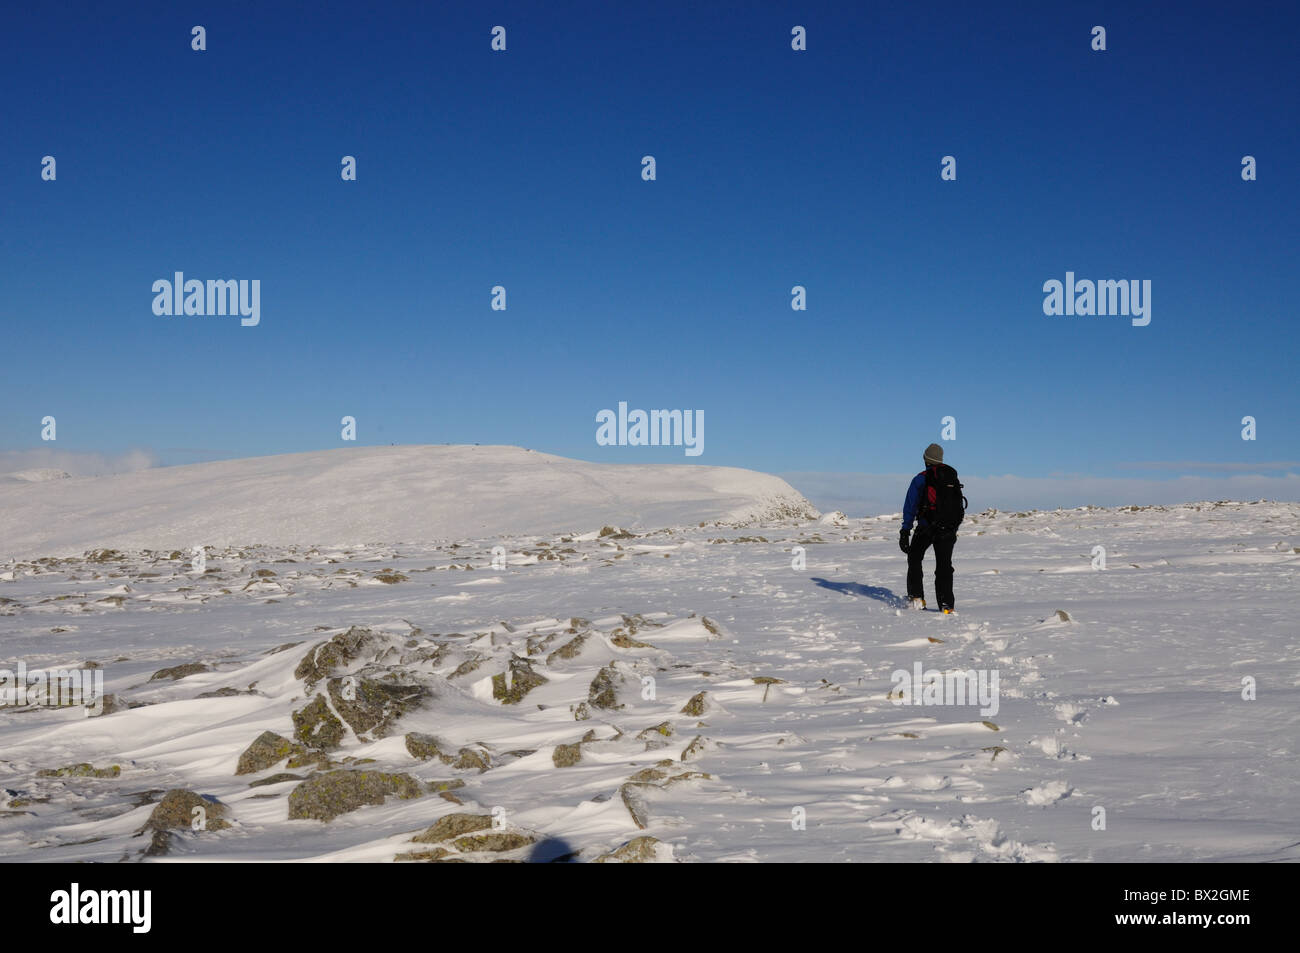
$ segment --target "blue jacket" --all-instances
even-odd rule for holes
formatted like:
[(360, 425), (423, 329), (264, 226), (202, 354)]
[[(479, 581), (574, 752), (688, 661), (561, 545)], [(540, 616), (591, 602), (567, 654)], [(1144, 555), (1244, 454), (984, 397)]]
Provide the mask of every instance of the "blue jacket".
[(926, 472), (922, 471), (913, 478), (906, 493), (903, 515), (902, 530), (911, 531), (914, 520), (921, 526), (928, 525), (920, 512), (920, 508), (926, 484)]

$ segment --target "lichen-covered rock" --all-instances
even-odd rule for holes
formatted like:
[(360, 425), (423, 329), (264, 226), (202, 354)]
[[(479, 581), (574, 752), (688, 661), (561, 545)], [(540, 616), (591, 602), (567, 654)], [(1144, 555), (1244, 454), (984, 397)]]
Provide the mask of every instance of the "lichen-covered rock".
[(672, 859), (672, 847), (651, 836), (641, 835), (629, 841), (615, 850), (596, 858), (595, 863), (652, 863)]
[(229, 822), (223, 818), (227, 815), (227, 807), (215, 798), (198, 794), (185, 789), (173, 789), (166, 792), (151, 813), (143, 829), (154, 831), (185, 830), (214, 831), (229, 827)]
[(471, 657), (460, 663), (457, 667), (451, 674), (447, 676), (449, 680), (469, 674), (478, 669), (487, 660), (488, 656), (476, 652)]
[(365, 806), (382, 805), (388, 795), (402, 799), (418, 798), (423, 792), (420, 783), (407, 774), (396, 774), (350, 769), (342, 769), (316, 775), (298, 785), (288, 796), (288, 819), (315, 819), (325, 821)]
[(588, 720), (591, 718), (590, 708), (586, 702), (582, 702), (575, 708), (575, 720), (579, 721)]
[(405, 736), (405, 747), (410, 755), (419, 760), (439, 759), (444, 763), (451, 763), (455, 758), (443, 752), (443, 743), (434, 736), (429, 734), (417, 732), (408, 732)]
[(464, 779), (452, 779), (450, 780), (426, 782), (426, 789), (431, 793), (435, 793), (445, 800), (458, 805), (463, 804), (462, 800), (452, 792), (465, 786)]
[(518, 704), (528, 692), (541, 685), (547, 683), (547, 679), (535, 671), (527, 658), (516, 655), (512, 655), (507, 672), (492, 676), (493, 697), (505, 704)]
[(630, 782), (643, 783), (651, 783), (663, 780), (669, 776), (666, 771), (661, 768), (655, 767), (648, 767), (637, 772), (628, 779)]
[(631, 782), (620, 785), (619, 794), (624, 804), (636, 825), (640, 829), (644, 829), (648, 826), (649, 818), (649, 807), (642, 790), (645, 785)]
[(702, 755), (705, 750), (705, 739), (701, 736), (696, 736), (688, 746), (683, 751), (679, 759), (684, 762), (693, 760)]
[(373, 732), (373, 738), (383, 737), (389, 730), (393, 722), (420, 704), (429, 694), (429, 690), (423, 685), (376, 679), (364, 676), (346, 676), (327, 680), (327, 689), (334, 711), (360, 736)]
[(482, 773), (488, 770), (492, 766), (487, 752), (481, 749), (464, 747), (459, 750), (453, 767), (464, 770), (477, 770)]
[(311, 748), (327, 751), (337, 749), (347, 735), (342, 722), (331, 710), (323, 695), (317, 695), (307, 706), (293, 713), (292, 717), (295, 728), (295, 737), (303, 744)]
[(293, 774), (286, 772), (281, 772), (267, 777), (249, 782), (249, 787), (256, 787), (272, 785), (294, 781), (302, 781), (307, 779), (306, 776)]
[(412, 838), (413, 842), (434, 844), (477, 832), (490, 829), (493, 824), (493, 816), (462, 813), (452, 813), (441, 818), (425, 830)]
[(549, 654), (546, 661), (548, 665), (553, 665), (558, 661), (573, 659), (578, 655), (589, 638), (589, 632), (581, 632), (562, 646)]
[(438, 847), (430, 849), (400, 853), (394, 857), (394, 862), (436, 862), (451, 855), (451, 851), (445, 848)]
[(680, 710), (681, 713), (692, 717), (701, 717), (705, 714), (706, 708), (705, 698), (706, 696), (706, 691), (701, 691), (692, 697)]
[(648, 643), (632, 638), (631, 634), (621, 627), (617, 627), (611, 632), (610, 639), (611, 643), (620, 648), (627, 649), (632, 649), (655, 648), (652, 644)]
[(459, 838), (452, 843), (461, 852), (507, 852), (531, 845), (536, 841), (533, 836), (517, 832), (506, 831), (471, 835)]
[(255, 773), (271, 767), (295, 755), (307, 754), (305, 747), (269, 730), (261, 733), (238, 758), (235, 774), (240, 775)]
[(615, 679), (619, 677), (612, 663), (600, 669), (590, 685), (588, 703), (592, 707), (610, 710), (615, 710), (623, 707), (617, 700)]
[(81, 763), (53, 769), (42, 769), (37, 772), (37, 777), (47, 778), (66, 777), (112, 778), (120, 777), (121, 767), (115, 764), (105, 768), (95, 768), (91, 763)]
[(161, 680), (178, 680), (191, 675), (212, 671), (210, 667), (204, 663), (192, 662), (159, 670), (150, 677), (150, 681)]
[(285, 767), (291, 770), (308, 767), (314, 767), (325, 770), (335, 765), (324, 752), (312, 750), (295, 745), (295, 753), (291, 755)]
[(579, 763), (581, 759), (581, 744), (560, 744), (555, 747), (552, 756), (553, 764), (558, 768), (573, 766)]
[(156, 830), (152, 832), (150, 843), (143, 852), (144, 856), (150, 857), (159, 856), (163, 856), (169, 853), (171, 848), (171, 832), (167, 830)]
[(86, 705), (88, 717), (100, 717), (127, 710), (132, 707), (123, 697), (115, 693), (110, 693), (102, 696), (95, 705)]
[(382, 640), (369, 629), (352, 626), (347, 631), (313, 647), (301, 660), (294, 673), (295, 677), (306, 682), (309, 687), (322, 679), (329, 677), (356, 660), (369, 648), (373, 648), (381, 644)]

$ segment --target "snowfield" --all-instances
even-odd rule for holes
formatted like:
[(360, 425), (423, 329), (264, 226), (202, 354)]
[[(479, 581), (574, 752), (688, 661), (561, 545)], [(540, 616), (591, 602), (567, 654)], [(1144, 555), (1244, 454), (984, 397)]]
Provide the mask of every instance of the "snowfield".
[[(902, 609), (904, 561), (897, 548), (898, 517), (820, 516), (781, 480), (734, 469), (594, 466), (503, 447), (340, 451), (0, 487), (3, 550), (18, 556), (0, 564), (0, 668), (63, 669), (96, 665), (111, 696), (101, 712), (36, 705), (0, 707), (0, 856), (9, 861), (228, 860), (422, 861), (503, 859), (678, 861), (1268, 861), (1300, 859), (1295, 821), (1300, 805), (1300, 640), (1294, 618), (1300, 551), (1300, 504), (1258, 502), (969, 515), (955, 551), (957, 616)], [(997, 673), (996, 713), (971, 704), (898, 705), (896, 671), (928, 670)], [(195, 573), (189, 547), (207, 541), (206, 564)], [(1106, 569), (1093, 569), (1095, 546), (1106, 548)]]
[(250, 543), (336, 545), (357, 543), (444, 540), (511, 533), (542, 533), (616, 522), (635, 529), (714, 521), (743, 522), (772, 517), (816, 517), (817, 511), (781, 478), (738, 468), (679, 465), (601, 465), (505, 446), (454, 445), (351, 448), (159, 468), (112, 476), (72, 478), (53, 470), (27, 471), (0, 482), (0, 558), (67, 555), (104, 547), (188, 549), (197, 545), (238, 546)]

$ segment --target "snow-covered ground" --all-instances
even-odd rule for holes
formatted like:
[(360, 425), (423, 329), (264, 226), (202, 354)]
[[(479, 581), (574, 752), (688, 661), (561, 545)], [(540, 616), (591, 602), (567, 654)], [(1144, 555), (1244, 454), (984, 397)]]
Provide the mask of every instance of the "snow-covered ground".
[[(488, 517), (432, 501), (459, 528), (487, 518), (493, 530), (400, 544), (335, 523), (337, 548), (294, 540), (292, 520), (250, 526), (207, 511), (229, 498), (252, 520), (251, 499), (273, 506), (286, 460), (303, 460), (298, 501), (280, 499), (284, 512), (347, 490), (345, 478), (313, 486), (308, 456), (228, 463), (221, 480), (150, 471), (95, 481), (64, 479), (0, 488), (0, 494), (28, 493), (25, 515), (3, 494), (3, 526), (17, 529), (79, 505), (82, 523), (60, 522), (51, 553), (87, 538), (121, 551), (41, 560), (40, 540), (3, 541), (24, 559), (0, 563), (0, 667), (101, 666), (112, 713), (87, 718), (82, 708), (0, 707), (0, 855), (9, 860), (236, 859), (598, 858), (636, 838), (639, 858), (708, 861), (1300, 860), (1295, 820), (1300, 804), (1300, 637), (1295, 626), (1300, 504), (1212, 503), (1146, 508), (971, 515), (955, 550), (957, 616), (901, 609), (904, 570), (895, 517), (766, 519), (735, 526), (737, 512), (767, 499), (798, 507), (781, 480), (734, 470), (729, 478), (684, 477), (674, 504), (664, 481), (633, 471), (569, 490), (586, 464), (520, 497), (565, 461), (514, 473), (521, 451), (477, 448), (506, 456)], [(895, 705), (893, 672), (926, 669), (998, 674), (998, 708)], [(198, 794), (220, 824), (157, 836), (145, 827), (166, 791)], [(213, 535), (203, 574), (192, 572), (189, 538), (160, 542), (168, 512)], [(255, 760), (245, 751), (266, 731), (298, 744)], [(381, 448), (414, 474), (426, 448)], [(378, 462), (356, 464), (363, 487), (386, 486)], [(383, 519), (393, 539), (416, 540), (425, 528)], [(564, 531), (504, 530), (511, 515), (522, 525), (564, 525)], [(450, 461), (428, 486), (448, 488), (457, 465)], [(384, 507), (354, 487), (355, 507)], [(1106, 570), (1093, 569), (1093, 547), (1106, 548)], [(1256, 680), (1256, 700), (1242, 699), (1244, 678)]]

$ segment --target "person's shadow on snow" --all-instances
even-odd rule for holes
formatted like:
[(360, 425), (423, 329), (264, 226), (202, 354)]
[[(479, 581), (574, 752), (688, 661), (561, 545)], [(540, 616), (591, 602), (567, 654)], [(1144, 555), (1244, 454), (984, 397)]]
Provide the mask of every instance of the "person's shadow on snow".
[(578, 851), (568, 842), (561, 838), (553, 837), (547, 837), (535, 844), (527, 859), (527, 863), (569, 863), (578, 862)]
[(812, 576), (812, 580), (817, 586), (847, 595), (863, 596), (880, 601), (892, 607), (899, 608), (904, 605), (904, 600), (886, 587), (869, 586), (853, 582), (835, 582)]

